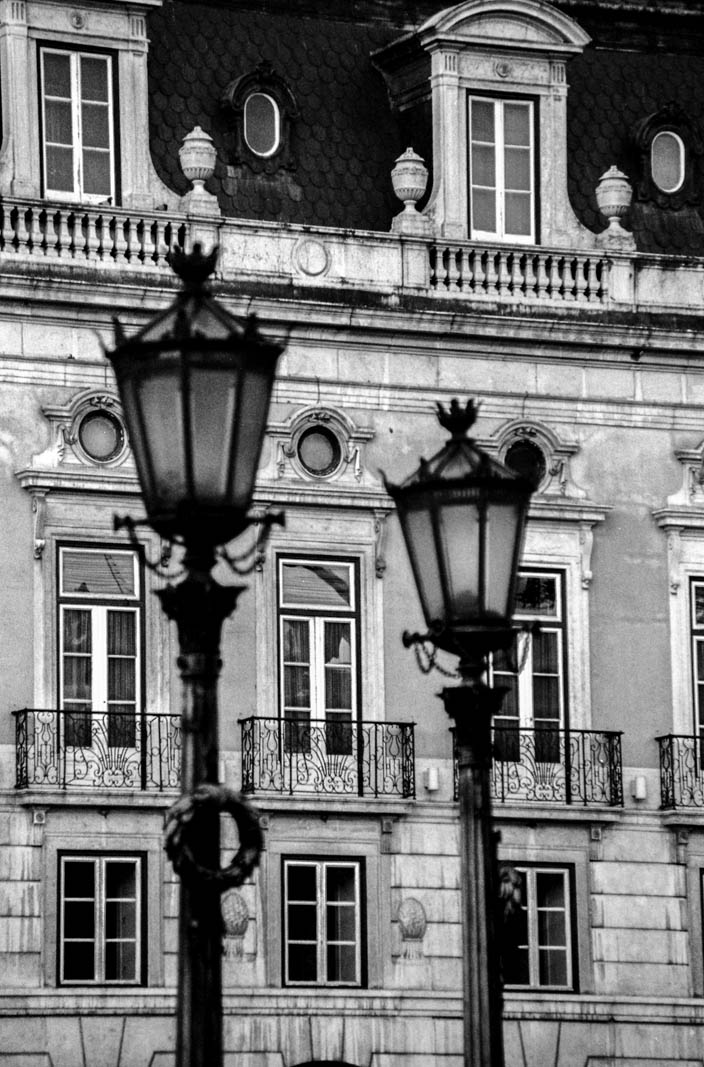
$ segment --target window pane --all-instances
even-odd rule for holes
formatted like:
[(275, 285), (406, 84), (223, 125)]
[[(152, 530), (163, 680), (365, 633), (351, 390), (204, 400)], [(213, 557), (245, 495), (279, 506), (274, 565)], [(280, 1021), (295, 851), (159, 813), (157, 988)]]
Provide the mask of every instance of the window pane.
[(533, 673), (550, 674), (556, 674), (559, 669), (559, 656), (558, 633), (546, 631), (541, 630), (532, 635)]
[(558, 678), (542, 677), (533, 677), (533, 699), (534, 705), (533, 709), (534, 719), (553, 719), (556, 723), (560, 721), (560, 683)]
[(559, 947), (564, 948), (566, 944), (566, 923), (564, 910), (558, 911), (538, 911), (538, 926), (539, 946), (544, 947)]
[(107, 655), (134, 656), (136, 651), (136, 613), (131, 611), (107, 611)]
[(694, 588), (694, 613), (695, 625), (700, 626), (704, 626), (704, 585), (696, 585)]
[(136, 665), (134, 659), (118, 658), (109, 658), (108, 663), (108, 701), (111, 703), (115, 701), (120, 702), (134, 702), (136, 697)]
[(682, 142), (676, 135), (668, 131), (664, 131), (656, 135), (651, 146), (651, 162), (653, 179), (659, 188), (665, 192), (672, 192), (678, 189), (682, 183), (684, 175), (683, 170), (684, 155)]
[(516, 608), (516, 613), (557, 617), (557, 581), (554, 577), (537, 575), (519, 575), (517, 587)]
[(134, 939), (136, 935), (136, 905), (134, 901), (107, 901), (106, 906), (105, 918), (106, 924), (106, 938), (111, 939), (122, 939), (129, 938)]
[(246, 99), (244, 111), (244, 133), (246, 142), (252, 151), (261, 155), (271, 155), (278, 146), (278, 108), (272, 98), (262, 93), (253, 93)]
[[(71, 146), (73, 142), (71, 104), (67, 101), (47, 100), (44, 114), (45, 124), (45, 141), (50, 144), (55, 145)], [(72, 160), (72, 149), (70, 157)]]
[(310, 670), (306, 667), (298, 667), (284, 666), (284, 701), (287, 708), (310, 708)]
[(354, 901), (356, 892), (355, 881), (355, 869), (350, 867), (329, 866), (326, 871), (326, 894), (328, 902)]
[(536, 872), (536, 892), (538, 909), (545, 908), (554, 908), (565, 909), (564, 877), (561, 871), (553, 872)]
[(64, 964), (63, 977), (65, 981), (95, 981), (95, 951), (93, 942), (65, 942), (64, 947)]
[(327, 906), (327, 935), (328, 941), (356, 941), (356, 907), (352, 905), (344, 905), (336, 904)]
[(92, 651), (91, 622), (91, 611), (82, 609), (66, 609), (63, 613), (63, 645), (65, 653), (83, 653), (88, 654)]
[(325, 674), (325, 692), (326, 710), (347, 710), (352, 708), (352, 685), (351, 670), (344, 668), (338, 668), (326, 667)]
[(520, 236), (531, 236), (531, 199), (530, 194), (522, 193), (506, 193), (505, 200), (505, 233)]
[(93, 900), (83, 901), (73, 901), (67, 900), (64, 906), (64, 937), (68, 939), (93, 939), (95, 934), (95, 925), (94, 904)]
[(136, 977), (136, 943), (119, 941), (117, 942), (107, 942), (105, 948), (105, 981), (134, 981)]
[(285, 619), (283, 623), (284, 660), (289, 663), (309, 664), (310, 660), (310, 646), (309, 637), (310, 625), (308, 620), (293, 620)]
[(90, 149), (84, 149), (83, 154), (83, 186), (85, 194), (94, 195), (103, 195), (108, 198), (111, 194), (111, 167), (110, 156), (108, 152)]
[(325, 607), (349, 608), (351, 604), (350, 571), (348, 567), (323, 564), (287, 563), (282, 567), (282, 599), (285, 604), (306, 605)]
[(81, 97), (83, 101), (100, 101), (107, 102), (109, 98), (108, 75), (108, 59), (99, 57), (91, 57), (83, 55), (81, 59)]
[(64, 897), (92, 899), (95, 891), (95, 869), (93, 861), (65, 861), (63, 866), (64, 892)]
[(506, 985), (530, 985), (529, 957), (527, 945), (512, 950), (504, 954), (503, 961), (503, 969), (504, 981)]
[(351, 664), (351, 647), (350, 643), (351, 625), (346, 622), (325, 622), (325, 664)]
[(90, 704), (91, 698), (91, 661), (89, 657), (71, 655), (64, 657), (63, 702), (81, 701)]
[(539, 953), (539, 985), (564, 986), (568, 984), (567, 955), (565, 950), (541, 949)]
[(697, 677), (700, 680), (704, 680), (704, 641), (697, 641), (696, 643)]
[(65, 549), (62, 553), (62, 591), (64, 595), (73, 593), (88, 594), (96, 596), (136, 596), (134, 554), (126, 552), (96, 551), (92, 552), (79, 550)]
[(135, 862), (107, 861), (106, 866), (106, 899), (134, 899), (136, 895), (136, 866)]
[(317, 949), (315, 945), (297, 945), (289, 944), (288, 949), (288, 981), (293, 982), (303, 982), (314, 983), (318, 981), (317, 968)]
[(529, 105), (505, 102), (504, 107), (504, 136), (505, 144), (511, 146), (530, 146), (530, 110)]
[(312, 865), (287, 865), (287, 896), (289, 900), (306, 901), (317, 901), (317, 887), (316, 868)]
[(494, 188), (496, 183), (496, 170), (495, 151), (493, 146), (485, 145), (473, 145), (471, 154), (472, 168), (471, 172), (473, 185), (490, 187)]
[(291, 904), (288, 910), (288, 937), (290, 941), (309, 941), (315, 943), (317, 939), (317, 905), (303, 904)]
[(504, 155), (505, 174), (504, 179), (506, 189), (517, 191), (531, 191), (531, 161), (529, 151), (521, 148), (506, 148)]
[(496, 233), (496, 198), (493, 191), (472, 188), (472, 223), (473, 229), (492, 233)]
[(475, 99), (471, 101), (471, 140), (495, 143), (495, 110), (493, 101), (483, 101)]
[(109, 149), (110, 143), (109, 109), (104, 104), (83, 104), (81, 111), (82, 117), (82, 134), (84, 147)]
[(348, 946), (328, 945), (327, 955), (328, 982), (338, 982), (353, 983), (357, 982), (356, 965), (356, 946)]
[(69, 98), (71, 94), (70, 71), (70, 57), (68, 53), (63, 54), (44, 52), (43, 57), (44, 91), (45, 95)]
[(46, 164), (47, 172), (46, 179), (47, 187), (54, 191), (69, 192), (74, 191), (73, 154), (72, 148), (66, 148), (46, 147)]

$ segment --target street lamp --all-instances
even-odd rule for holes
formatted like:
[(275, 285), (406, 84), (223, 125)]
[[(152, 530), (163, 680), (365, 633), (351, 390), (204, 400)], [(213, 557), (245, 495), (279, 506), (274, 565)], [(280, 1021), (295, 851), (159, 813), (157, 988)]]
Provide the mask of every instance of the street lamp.
[(404, 634), (405, 645), (427, 640), (459, 657), (460, 686), (444, 689), (441, 695), (447, 712), (453, 721), (458, 758), (463, 908), (464, 1029), (465, 1067), (503, 1067), (502, 1002), (498, 941), (494, 931), (497, 893), (496, 857), (491, 827), (490, 773), (491, 769), (491, 719), (499, 711), (504, 691), (490, 688), (484, 681), (489, 653), (510, 647), (515, 633), (512, 623), (517, 573), (532, 485), (478, 448), (466, 433), (476, 420), (477, 408), (471, 399), (464, 408), (454, 399), (447, 411), (438, 403), (438, 420), (452, 435), (444, 448), (400, 485), (385, 484), (395, 502), (429, 633), (425, 636)]
[[(178, 663), (183, 681), (182, 720), (182, 797), (167, 815), (167, 852), (181, 878), (177, 1039), (177, 1067), (218, 1067), (222, 1064), (221, 893), (227, 887), (241, 884), (258, 861), (262, 837), (256, 817), (239, 795), (218, 784), (217, 681), (221, 665), (219, 649), (222, 624), (234, 609), (244, 585), (221, 585), (210, 576), (219, 547), (241, 534), (252, 521), (248, 515), (267, 418), (277, 360), (283, 348), (262, 338), (253, 315), (243, 321), (235, 318), (211, 296), (206, 282), (215, 267), (217, 249), (205, 257), (197, 244), (189, 256), (176, 250), (171, 265), (184, 284), (173, 303), (128, 340), (116, 322), (116, 348), (107, 354), (115, 372), (149, 523), (159, 535), (184, 547), (185, 579), (158, 592), (165, 614), (177, 624), (180, 653)], [(220, 868), (220, 811), (230, 813), (238, 824), (240, 848), (229, 867)], [(134, 526), (130, 520), (115, 523)]]

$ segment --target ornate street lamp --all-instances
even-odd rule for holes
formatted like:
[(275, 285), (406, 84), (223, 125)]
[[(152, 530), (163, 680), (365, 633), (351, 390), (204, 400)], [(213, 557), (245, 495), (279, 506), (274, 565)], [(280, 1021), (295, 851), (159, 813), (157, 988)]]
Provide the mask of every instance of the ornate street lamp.
[[(222, 1064), (221, 893), (226, 887), (242, 884), (258, 861), (262, 838), (256, 817), (239, 795), (218, 784), (217, 682), (221, 665), (219, 649), (222, 624), (234, 609), (244, 585), (220, 585), (211, 576), (217, 549), (243, 532), (252, 521), (248, 515), (267, 418), (277, 360), (283, 348), (262, 338), (253, 315), (244, 321), (235, 318), (209, 294), (207, 281), (215, 266), (217, 250), (205, 257), (197, 244), (190, 255), (174, 252), (171, 265), (184, 283), (174, 302), (129, 340), (116, 322), (116, 348), (107, 353), (115, 372), (149, 523), (161, 536), (184, 547), (185, 579), (158, 592), (164, 612), (177, 623), (180, 651), (178, 663), (183, 681), (181, 798), (168, 814), (166, 849), (181, 880), (177, 1041), (177, 1067), (218, 1067)], [(231, 813), (238, 825), (240, 845), (232, 864), (220, 868), (220, 811)], [(129, 520), (116, 520), (116, 525), (135, 525)]]
[(489, 652), (510, 647), (516, 632), (512, 624), (517, 573), (532, 485), (478, 448), (466, 434), (476, 420), (477, 408), (471, 399), (464, 408), (454, 399), (448, 411), (438, 404), (438, 421), (453, 435), (441, 451), (398, 486), (385, 483), (395, 501), (429, 633), (425, 635), (404, 634), (405, 645), (428, 641), (460, 657), (461, 686), (443, 689), (442, 700), (454, 724), (459, 770), (464, 951), (464, 1015), (465, 1067), (503, 1067), (502, 1004), (498, 942), (494, 929), (498, 896), (495, 848), (490, 825), (491, 717), (498, 712), (505, 691), (489, 687), (484, 680)]

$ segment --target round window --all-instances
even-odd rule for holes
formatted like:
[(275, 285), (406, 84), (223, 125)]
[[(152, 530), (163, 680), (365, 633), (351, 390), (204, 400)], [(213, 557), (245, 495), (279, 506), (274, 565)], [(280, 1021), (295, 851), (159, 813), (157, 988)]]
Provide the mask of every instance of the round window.
[(545, 476), (547, 467), (543, 451), (535, 444), (529, 441), (521, 439), (508, 446), (505, 456), (505, 464), (536, 487), (540, 484)]
[(278, 106), (272, 97), (260, 92), (254, 92), (247, 97), (244, 107), (244, 136), (247, 146), (257, 155), (264, 157), (271, 156), (279, 148), (280, 134), (280, 118)]
[(103, 410), (88, 413), (82, 418), (78, 431), (78, 438), (81, 446), (86, 455), (97, 462), (107, 462), (117, 457), (123, 449), (125, 438), (124, 430), (120, 421), (115, 415)]
[(661, 191), (667, 193), (676, 192), (683, 184), (685, 175), (684, 171), (685, 153), (683, 141), (678, 135), (670, 131), (664, 131), (657, 134), (651, 143), (651, 166), (653, 180)]
[(340, 443), (336, 435), (326, 428), (317, 426), (306, 429), (298, 439), (297, 448), (297, 455), (301, 464), (308, 473), (320, 477), (332, 474), (340, 465), (342, 454)]

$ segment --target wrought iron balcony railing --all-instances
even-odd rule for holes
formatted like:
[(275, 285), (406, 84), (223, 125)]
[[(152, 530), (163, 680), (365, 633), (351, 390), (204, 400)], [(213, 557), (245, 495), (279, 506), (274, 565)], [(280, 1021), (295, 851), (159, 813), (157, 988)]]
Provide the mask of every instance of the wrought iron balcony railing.
[(180, 715), (109, 712), (25, 709), (14, 712), (16, 728), (16, 788), (50, 787), (63, 789), (78, 787), (154, 791), (178, 789), (180, 781), (181, 743)]
[(296, 795), (348, 795), (364, 797), (382, 797), (411, 798), (415, 795), (414, 727), (412, 723), (356, 722), (332, 716), (326, 720), (263, 718), (252, 717), (240, 721), (242, 730), (242, 788), (245, 793), (269, 792)]
[(623, 806), (621, 732), (571, 730), (541, 726), (530, 728), (496, 727), (493, 732), (493, 753), (491, 777), (492, 798), (498, 802), (545, 803), (549, 804)]
[(661, 805), (662, 809), (689, 808), (704, 808), (704, 736), (688, 735), (665, 735), (657, 738), (660, 754)]

